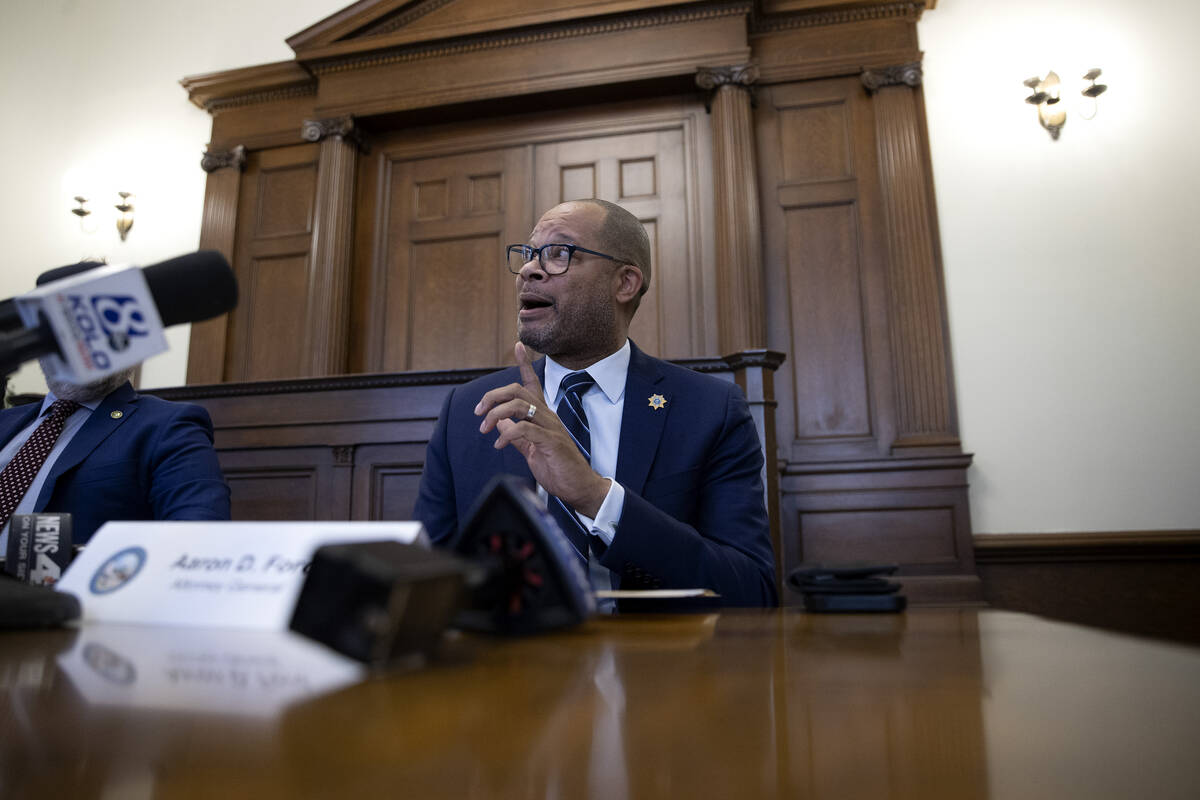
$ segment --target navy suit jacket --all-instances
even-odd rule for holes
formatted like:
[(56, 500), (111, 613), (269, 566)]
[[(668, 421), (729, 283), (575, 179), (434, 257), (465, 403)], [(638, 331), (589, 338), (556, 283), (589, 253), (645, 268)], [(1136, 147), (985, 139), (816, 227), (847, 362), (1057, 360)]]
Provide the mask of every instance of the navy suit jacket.
[[(627, 492), (614, 540), (600, 562), (620, 578), (620, 589), (709, 587), (721, 594), (725, 605), (762, 606), (776, 604), (773, 558), (761, 473), (764, 461), (759, 437), (743, 395), (735, 384), (652, 358), (632, 346), (625, 394), (616, 476)], [(534, 481), (522, 455), (511, 445), (498, 451), (492, 447), (499, 433), (480, 434), (474, 407), (488, 390), (521, 380), (514, 366), (455, 388), (447, 397), (429, 444), (414, 517), (422, 522), (435, 543), (453, 537), (487, 482), (498, 473), (510, 473)], [(649, 405), (651, 395), (663, 395), (666, 407), (656, 410)], [(544, 379), (545, 359), (533, 364), (540, 379)]]
[[(108, 395), (78, 430), (53, 465), (33, 510), (72, 513), (73, 543), (84, 544), (101, 525), (110, 520), (230, 520), (230, 491), (224, 480), (213, 445), (212, 423), (206, 410), (196, 405), (172, 402), (137, 393), (128, 382)], [(0, 412), (0, 447), (36, 417), (42, 404), (33, 403)]]

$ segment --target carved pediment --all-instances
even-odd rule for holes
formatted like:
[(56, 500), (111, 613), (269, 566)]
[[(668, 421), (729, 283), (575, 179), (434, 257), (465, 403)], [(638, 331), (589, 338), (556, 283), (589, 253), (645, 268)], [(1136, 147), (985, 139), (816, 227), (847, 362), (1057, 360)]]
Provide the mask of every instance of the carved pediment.
[(334, 58), (389, 48), (410, 46), (464, 37), (483, 36), (505, 31), (634, 12), (644, 13), (689, 4), (694, 0), (362, 0), (292, 36), (286, 41), (300, 61)]

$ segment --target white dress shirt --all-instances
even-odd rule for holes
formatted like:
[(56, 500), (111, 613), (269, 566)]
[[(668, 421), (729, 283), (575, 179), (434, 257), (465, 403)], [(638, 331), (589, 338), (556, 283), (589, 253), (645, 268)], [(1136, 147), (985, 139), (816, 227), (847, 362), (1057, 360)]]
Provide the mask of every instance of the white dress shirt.
[[(596, 383), (583, 394), (581, 399), (591, 433), (591, 467), (597, 474), (611, 480), (610, 489), (594, 519), (576, 512), (581, 521), (607, 544), (612, 544), (623, 508), (626, 490), (615, 480), (626, 383), (631, 350), (627, 339), (619, 350), (587, 367), (586, 370)], [(550, 409), (557, 409), (561, 396), (560, 384), (565, 375), (580, 370), (569, 370), (547, 356), (543, 383), (544, 397)], [(612, 589), (612, 574), (589, 553), (589, 577), (593, 589)], [(547, 492), (539, 485), (539, 494), (545, 498)]]

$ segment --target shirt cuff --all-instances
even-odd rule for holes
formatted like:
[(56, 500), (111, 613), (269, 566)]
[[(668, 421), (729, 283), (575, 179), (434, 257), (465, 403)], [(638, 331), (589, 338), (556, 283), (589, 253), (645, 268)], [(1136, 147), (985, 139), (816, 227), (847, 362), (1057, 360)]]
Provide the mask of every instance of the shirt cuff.
[(591, 518), (576, 511), (577, 516), (592, 533), (597, 536), (607, 545), (611, 545), (616, 532), (617, 524), (622, 514), (625, 497), (624, 487), (613, 478), (609, 477), (610, 483), (610, 488), (595, 518)]

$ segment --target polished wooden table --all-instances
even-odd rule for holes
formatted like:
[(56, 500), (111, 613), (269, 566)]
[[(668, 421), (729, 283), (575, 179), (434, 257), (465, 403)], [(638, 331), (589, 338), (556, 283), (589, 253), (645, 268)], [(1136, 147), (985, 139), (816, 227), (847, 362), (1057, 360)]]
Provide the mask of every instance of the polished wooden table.
[(894, 616), (816, 616), (791, 611), (729, 612), (711, 616), (627, 617), (599, 620), (569, 632), (516, 641), (451, 634), (433, 660), (358, 679), (350, 666), (296, 637), (92, 626), (76, 631), (0, 634), (0, 796), (48, 798), (262, 798), (343, 797), (470, 798), (1186, 798), (1200, 798), (1200, 649), (1143, 640), (1011, 613), (972, 609), (930, 609)]

